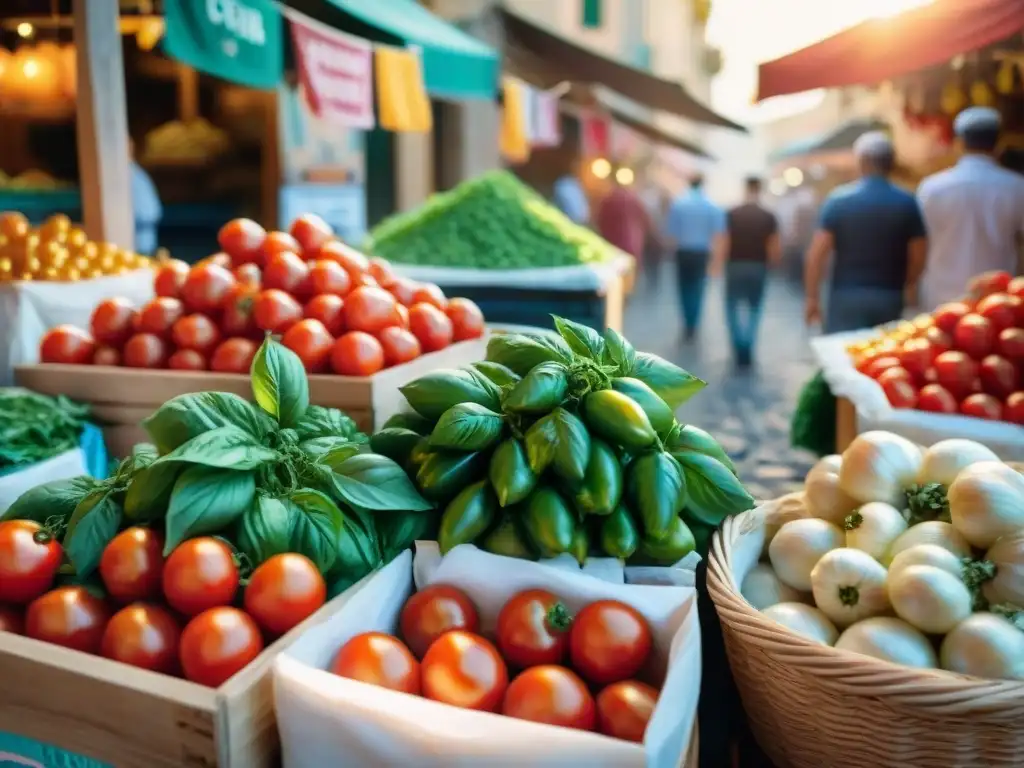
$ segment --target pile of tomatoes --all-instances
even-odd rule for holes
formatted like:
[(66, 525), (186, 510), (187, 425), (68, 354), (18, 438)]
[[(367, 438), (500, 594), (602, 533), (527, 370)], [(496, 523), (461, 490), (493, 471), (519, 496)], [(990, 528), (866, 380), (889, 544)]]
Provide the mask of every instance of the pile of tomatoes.
[(901, 323), (880, 338), (851, 348), (857, 370), (879, 381), (892, 406), (946, 414), (958, 413), (982, 419), (1024, 424), (1024, 276), (1013, 278), (1006, 272), (990, 272), (973, 279), (971, 298), (942, 305), (929, 315), (922, 315), (910, 323)]
[(641, 743), (660, 691), (636, 678), (648, 661), (652, 646), (651, 630), (643, 616), (632, 607), (616, 600), (599, 600), (586, 606), (573, 618), (559, 598), (550, 592), (535, 589), (517, 593), (506, 602), (498, 617), (494, 643), (480, 635), (478, 609), (463, 591), (448, 585), (432, 585), (413, 595), (404, 605), (399, 620), (401, 637), (374, 632), (357, 635), (342, 646), (329, 667), (337, 675), (466, 709), (500, 713), (519, 719), (588, 731)]
[(301, 358), (308, 372), (364, 376), (484, 334), (484, 317), (474, 302), (461, 298), (448, 299), (438, 286), (397, 276), (387, 261), (367, 256), (339, 241), (322, 218), (307, 214), (296, 219), (289, 232), (267, 232), (253, 220), (236, 219), (223, 226), (217, 238), (222, 250), (191, 267), (175, 259), (158, 265), (154, 280), (155, 298), (138, 310), (124, 298), (106, 299), (93, 310), (89, 331), (61, 325), (44, 335), (39, 355), (43, 362), (246, 373), (265, 333), (281, 335), (281, 341)]
[(58, 585), (64, 553), (56, 539), (41, 524), (26, 520), (0, 522), (0, 629), (156, 672), (179, 676), (210, 687), (218, 687), (257, 657), (267, 641), (282, 635), (316, 611), (326, 600), (326, 583), (312, 562), (300, 554), (279, 554), (259, 565), (245, 581), (235, 554), (223, 541), (210, 537), (186, 540), (165, 557), (163, 537), (157, 531), (136, 526), (119, 533), (104, 549), (98, 568), (100, 582), (93, 585)]

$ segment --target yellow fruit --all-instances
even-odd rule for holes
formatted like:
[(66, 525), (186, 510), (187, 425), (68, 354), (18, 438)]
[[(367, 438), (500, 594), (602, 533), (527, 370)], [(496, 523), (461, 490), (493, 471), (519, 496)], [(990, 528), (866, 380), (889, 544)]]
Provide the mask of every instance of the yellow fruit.
[(84, 230), (74, 227), (69, 232), (67, 238), (67, 242), (69, 246), (82, 247), (88, 242), (88, 238)]
[(114, 258), (107, 254), (105, 254), (96, 261), (99, 269), (105, 272), (108, 272), (112, 270), (117, 266)]
[(13, 269), (13, 265), (12, 261), (9, 257), (0, 258), (0, 272), (12, 273)]
[(89, 241), (82, 247), (81, 255), (90, 261), (98, 257), (99, 251), (98, 245), (94, 242)]
[(45, 280), (50, 281), (56, 281), (60, 279), (60, 273), (58, 269), (54, 267), (45, 268), (43, 275)]
[(39, 273), (42, 268), (42, 264), (39, 258), (32, 256), (25, 260), (25, 269), (34, 274)]
[(72, 266), (61, 269), (60, 274), (62, 280), (69, 281), (76, 281), (80, 279), (80, 271), (76, 268)]
[(106, 274), (102, 269), (94, 268), (90, 269), (86, 275), (86, 277), (94, 279), (97, 278), (102, 277)]
[(27, 218), (22, 214), (18, 212), (5, 212), (0, 217), (0, 231), (9, 237), (14, 238), (22, 238), (29, 232), (29, 223)]
[(83, 272), (91, 268), (91, 263), (89, 259), (83, 256), (79, 256), (73, 260), (73, 266), (78, 270)]
[(28, 272), (24, 272), (18, 276), (18, 280), (23, 281), (33, 281), (33, 275)]

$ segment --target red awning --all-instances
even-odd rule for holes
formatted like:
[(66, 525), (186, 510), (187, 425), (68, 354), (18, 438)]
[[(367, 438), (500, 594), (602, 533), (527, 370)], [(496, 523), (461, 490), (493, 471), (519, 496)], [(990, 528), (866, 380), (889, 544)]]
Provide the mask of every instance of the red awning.
[(931, 4), (913, 9), (894, 17), (867, 21), (791, 54), (759, 66), (758, 100), (820, 88), (873, 84), (945, 62), (957, 55), (976, 50), (1009, 37), (1024, 29), (1024, 0), (935, 0)]

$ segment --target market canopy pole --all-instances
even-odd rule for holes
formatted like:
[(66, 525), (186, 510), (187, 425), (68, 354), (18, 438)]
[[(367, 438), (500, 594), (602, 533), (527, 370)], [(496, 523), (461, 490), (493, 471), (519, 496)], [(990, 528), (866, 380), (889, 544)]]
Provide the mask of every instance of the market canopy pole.
[(124, 248), (134, 248), (134, 223), (129, 174), (129, 153), (124, 76), (119, 20), (119, 0), (73, 0), (74, 39), (76, 48), (77, 85), (77, 136), (84, 228), (91, 240), (112, 242)]

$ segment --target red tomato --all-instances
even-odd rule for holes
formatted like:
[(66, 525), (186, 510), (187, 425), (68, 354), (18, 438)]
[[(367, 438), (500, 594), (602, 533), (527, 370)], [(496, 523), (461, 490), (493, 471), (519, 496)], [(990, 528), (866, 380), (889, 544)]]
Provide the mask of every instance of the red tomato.
[(167, 367), (172, 370), (202, 371), (208, 369), (208, 365), (206, 357), (198, 351), (185, 349), (178, 349), (168, 358)]
[(979, 376), (978, 364), (962, 351), (950, 351), (943, 353), (936, 357), (934, 364), (938, 382), (946, 389), (956, 397), (963, 397), (970, 393), (974, 380)]
[(1000, 270), (992, 270), (980, 274), (976, 276), (970, 281), (969, 288), (971, 294), (976, 296), (981, 297), (1000, 292), (1005, 291), (1011, 282), (1012, 276), (1007, 272)]
[(51, 588), (61, 563), (62, 551), (60, 544), (39, 523), (27, 520), (12, 520), (0, 523), (0, 603), (25, 604), (35, 599)]
[(1024, 391), (1019, 391), (1012, 394), (1006, 399), (1004, 413), (1005, 420), (1011, 423), (1024, 425)]
[(252, 338), (262, 338), (262, 332), (256, 326), (254, 315), (254, 307), (256, 297), (260, 291), (250, 286), (239, 284), (226, 300), (221, 318), (221, 328), (225, 336)]
[(167, 610), (154, 605), (136, 603), (122, 609), (111, 618), (106, 627), (101, 639), (100, 652), (104, 657), (143, 669), (173, 675), (178, 670), (178, 652), (181, 628), (176, 618)]
[(947, 389), (939, 384), (926, 384), (918, 394), (918, 402), (917, 406), (919, 410), (938, 413), (956, 413), (958, 409), (957, 399)]
[(157, 297), (144, 305), (138, 314), (135, 324), (136, 332), (152, 334), (166, 339), (170, 337), (171, 329), (175, 322), (184, 316), (185, 308), (179, 299), (165, 297)]
[(237, 282), (231, 271), (224, 266), (212, 264), (198, 264), (191, 269), (181, 290), (181, 297), (186, 307), (193, 312), (215, 313), (220, 310)]
[(379, 285), (373, 277), (367, 273), (363, 273), (353, 277), (353, 287), (379, 287)]
[(369, 259), (368, 274), (374, 278), (378, 285), (387, 289), (394, 283), (397, 277), (389, 262), (379, 257), (373, 257)]
[(928, 340), (924, 338), (914, 338), (905, 342), (898, 356), (902, 362), (902, 367), (915, 376), (923, 376), (925, 372), (932, 364), (934, 359), (937, 354)]
[(908, 409), (916, 407), (918, 396), (916, 387), (909, 380), (898, 378), (892, 378), (885, 382), (881, 382), (883, 389), (890, 404), (894, 408)]
[(1017, 297), (1003, 293), (996, 293), (987, 296), (979, 302), (976, 308), (976, 312), (990, 321), (997, 333), (1004, 329), (1014, 327), (1023, 301)]
[(1024, 299), (1024, 275), (1014, 277), (1007, 287), (1006, 292), (1019, 298)]
[(273, 231), (268, 233), (260, 249), (260, 255), (257, 260), (261, 268), (268, 264), (273, 256), (286, 252), (298, 255), (302, 252), (301, 246), (291, 235), (285, 232)]
[(255, 297), (253, 305), (253, 316), (256, 326), (261, 330), (277, 334), (285, 333), (289, 328), (302, 319), (302, 306), (286, 292), (272, 289), (262, 291)]
[(420, 664), (403, 643), (393, 636), (375, 632), (369, 632), (354, 636), (340, 649), (331, 664), (330, 671), (339, 676), (397, 691), (412, 694), (419, 694), (421, 689)]
[(210, 360), (210, 369), (216, 372), (245, 374), (249, 373), (254, 358), (258, 350), (258, 345), (250, 339), (242, 338), (229, 338), (221, 343), (215, 350)]
[(570, 656), (573, 666), (585, 679), (596, 685), (603, 685), (634, 677), (646, 661), (652, 646), (651, 631), (645, 619), (632, 607), (614, 600), (600, 600), (588, 605), (577, 614), (570, 632)]
[(505, 664), (495, 647), (487, 640), (477, 635), (461, 630), (452, 630), (441, 635), (428, 649), (422, 660), (422, 694), (426, 698), (463, 708), (494, 712), (500, 707), (508, 685), (508, 672)]
[(940, 305), (933, 313), (933, 317), (936, 325), (939, 329), (948, 334), (953, 334), (954, 331), (961, 318), (970, 312), (970, 308), (963, 302), (958, 301)]
[(329, 260), (334, 261), (344, 268), (354, 282), (357, 277), (368, 272), (369, 268), (369, 261), (365, 255), (337, 240), (333, 240), (323, 244), (316, 253), (315, 260)]
[(598, 730), (604, 735), (638, 743), (642, 743), (648, 723), (653, 713), (660, 693), (654, 688), (641, 682), (629, 680), (608, 685), (598, 696), (596, 704), (597, 710)]
[(234, 599), (239, 583), (239, 575), (231, 549), (220, 540), (210, 537), (201, 537), (188, 540), (179, 545), (166, 560), (162, 577), (164, 594), (170, 606), (182, 614), (193, 616), (214, 607), (230, 605)]
[(454, 298), (448, 301), (446, 313), (453, 326), (453, 341), (463, 341), (481, 337), (485, 330), (483, 314), (475, 302), (464, 298)]
[(163, 263), (157, 268), (154, 279), (154, 293), (159, 297), (180, 298), (180, 294), (190, 270), (189, 265), (182, 261), (173, 259)]
[(419, 287), (419, 284), (409, 278), (401, 277), (397, 277), (387, 288), (401, 305), (408, 307), (415, 303), (414, 298), (415, 294)]
[(452, 321), (439, 309), (431, 304), (423, 303), (413, 304), (409, 311), (409, 328), (420, 342), (424, 352), (434, 352), (445, 348), (452, 343), (454, 331)]
[(594, 700), (585, 683), (573, 672), (565, 667), (548, 664), (529, 668), (519, 674), (508, 687), (502, 709), (504, 715), (523, 720), (588, 731), (593, 730), (596, 723), (596, 708)]
[(309, 266), (296, 253), (284, 252), (270, 257), (263, 272), (263, 284), (266, 288), (281, 290), (291, 295), (296, 296), (307, 289), (310, 273)]
[(1024, 361), (1024, 328), (1007, 328), (1000, 333), (997, 344), (999, 354), (1016, 362)]
[(186, 349), (195, 350), (205, 355), (211, 352), (220, 341), (220, 332), (216, 324), (206, 316), (198, 313), (185, 316), (174, 323), (171, 333), (173, 342), (180, 349)]
[(440, 584), (427, 587), (409, 597), (402, 609), (399, 622), (401, 635), (417, 658), (422, 658), (434, 641), (446, 632), (457, 629), (472, 633), (478, 631), (479, 619), (476, 607), (467, 595), (455, 587)]
[(333, 230), (319, 215), (308, 213), (299, 216), (291, 223), (290, 234), (298, 243), (305, 255), (310, 256), (325, 243), (335, 236)]
[[(912, 384), (915, 380), (914, 376), (904, 368), (900, 367), (888, 368), (879, 375), (877, 380), (883, 387), (888, 383), (898, 381), (904, 381)], [(924, 378), (926, 374), (922, 373), (920, 378)]]
[(374, 337), (369, 334), (359, 331), (350, 331), (338, 338), (335, 342), (330, 354), (330, 360), (331, 370), (338, 375), (353, 376), (370, 376), (384, 368), (384, 353), (381, 343)]
[(180, 664), (185, 678), (193, 682), (211, 687), (219, 687), (254, 660), (263, 651), (263, 641), (258, 628), (254, 621), (242, 611), (230, 607), (222, 606), (209, 609), (194, 617), (186, 626), (181, 636), (179, 647)]
[(400, 317), (400, 326), (408, 331), (409, 325), (409, 309), (403, 304), (397, 303), (396, 308)]
[(313, 295), (330, 294), (345, 296), (352, 288), (352, 280), (349, 275), (341, 265), (334, 261), (326, 259), (311, 262), (309, 273), (309, 290)]
[(118, 534), (105, 547), (99, 563), (99, 572), (108, 593), (113, 600), (124, 604), (158, 599), (161, 594), (162, 578), (164, 563), (163, 551), (164, 539), (160, 533), (148, 528), (131, 527)]
[(282, 635), (316, 612), (325, 603), (327, 591), (323, 577), (312, 562), (301, 554), (287, 553), (273, 556), (257, 567), (252, 574), (244, 594), (244, 608), (263, 630), (273, 635)]
[(234, 268), (233, 273), (239, 286), (246, 286), (255, 290), (259, 290), (262, 285), (262, 272), (259, 266), (253, 263), (245, 263)]
[(121, 363), (121, 354), (119, 350), (112, 347), (97, 347), (93, 355), (92, 361), (93, 365), (106, 366), (119, 366)]
[(866, 365), (863, 372), (870, 377), (877, 379), (886, 369), (903, 367), (900, 359), (892, 354), (877, 358)]
[(390, 326), (399, 325), (401, 320), (394, 297), (383, 289), (374, 287), (357, 287), (346, 296), (343, 310), (344, 322), (347, 329), (374, 334)]
[(1002, 402), (989, 394), (978, 393), (970, 395), (960, 404), (960, 413), (982, 419), (998, 421), (1002, 420), (1003, 414)]
[(979, 360), (991, 352), (995, 345), (997, 331), (994, 325), (986, 318), (973, 312), (961, 318), (954, 331), (953, 337), (956, 348)]
[(994, 395), (1001, 400), (1008, 396), (1019, 388), (1019, 377), (1017, 369), (1010, 361), (997, 355), (990, 355), (982, 360), (980, 367), (980, 377), (983, 389), (987, 393)]
[(506, 661), (513, 667), (525, 668), (543, 665), (556, 665), (562, 663), (568, 649), (569, 631), (572, 619), (565, 606), (554, 594), (540, 589), (534, 589), (517, 593), (505, 603), (498, 615), (496, 633), (497, 645)]
[(303, 311), (306, 318), (320, 321), (332, 336), (339, 337), (344, 331), (344, 321), (343, 312), (344, 300), (339, 296), (331, 294), (323, 294), (314, 297), (305, 306)]
[(282, 343), (298, 355), (308, 373), (317, 373), (322, 371), (327, 367), (334, 344), (334, 339), (321, 322), (309, 319), (303, 319), (291, 327), (283, 336)]
[(91, 362), (96, 346), (95, 342), (89, 334), (82, 330), (70, 325), (59, 325), (50, 330), (43, 336), (40, 346), (40, 358), (42, 363), (85, 364)]
[(24, 634), (24, 619), (22, 613), (11, 606), (4, 606), (0, 605), (0, 632), (6, 632), (19, 635)]
[(120, 348), (132, 333), (136, 317), (136, 311), (131, 302), (124, 298), (112, 298), (101, 302), (93, 310), (90, 321), (90, 330), (93, 337), (98, 343)]
[(60, 587), (44, 594), (29, 604), (25, 618), (25, 635), (31, 638), (80, 651), (95, 654), (99, 652), (103, 633), (110, 616), (110, 610), (104, 601), (92, 595), (84, 587)]
[(239, 265), (258, 261), (261, 254), (261, 248), (267, 236), (266, 230), (256, 222), (246, 218), (237, 218), (223, 225), (217, 236), (217, 242), (221, 249), (230, 256), (234, 264)]
[(381, 331), (377, 336), (383, 350), (385, 368), (408, 362), (420, 356), (422, 349), (419, 341), (411, 332), (397, 326), (392, 326)]
[(414, 291), (413, 296), (412, 305), (419, 303), (425, 303), (430, 304), (443, 311), (447, 308), (448, 301), (444, 293), (436, 284), (430, 283), (421, 283), (418, 288)]
[(940, 354), (953, 348), (953, 340), (950, 335), (936, 327), (930, 327), (924, 333), (924, 338), (929, 341), (936, 355)]
[(166, 367), (168, 356), (168, 347), (161, 338), (152, 334), (140, 333), (134, 335), (128, 340), (123, 349), (122, 356), (123, 365), (128, 367), (157, 369)]

